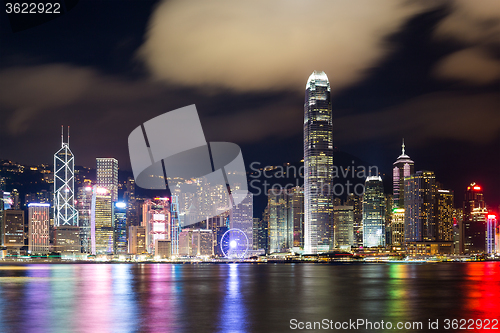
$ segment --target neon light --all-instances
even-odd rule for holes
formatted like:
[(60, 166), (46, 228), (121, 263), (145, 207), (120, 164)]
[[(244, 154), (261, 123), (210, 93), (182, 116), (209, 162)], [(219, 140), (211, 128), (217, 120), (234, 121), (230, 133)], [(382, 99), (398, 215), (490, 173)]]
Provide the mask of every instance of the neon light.
[(488, 219), (496, 219), (496, 215), (494, 214), (489, 214), (488, 217)]
[(48, 203), (30, 203), (29, 202), (28, 207), (48, 207), (51, 205)]
[(109, 192), (106, 188), (102, 187), (97, 187), (96, 190), (98, 194), (107, 194)]
[(85, 191), (87, 191), (87, 192), (92, 190), (92, 188), (90, 187), (85, 187)]
[(481, 187), (479, 186), (474, 186), (473, 189), (476, 190), (481, 190)]
[(118, 208), (126, 208), (126, 203), (122, 202), (118, 202), (114, 205)]

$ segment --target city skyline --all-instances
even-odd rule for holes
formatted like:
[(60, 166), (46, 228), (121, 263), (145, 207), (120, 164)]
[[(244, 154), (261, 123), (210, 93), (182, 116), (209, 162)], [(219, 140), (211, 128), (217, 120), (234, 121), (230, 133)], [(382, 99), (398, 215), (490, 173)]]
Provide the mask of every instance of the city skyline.
[(499, 330), (500, 300), (500, 0), (448, 0), (426, 1), (390, 0), (251, 0), (189, 0), (93, 1), (65, 0), (52, 2), (6, 2), (0, 15), (0, 332), (287, 332), (291, 330), (408, 331)]
[[(212, 29), (215, 8), (241, 16), (240, 3), (223, 6), (216, 2), (200, 21), (209, 40), (214, 46), (214, 52), (224, 60), (225, 41), (231, 40), (235, 47), (229, 52), (239, 52), (241, 67), (229, 61), (220, 66), (207, 66), (198, 49), (191, 50), (175, 36), (165, 36), (165, 43), (192, 56), (194, 63), (181, 62), (178, 67), (191, 74), (180, 77), (173, 73), (170, 80), (156, 70), (157, 59), (137, 57), (137, 53), (158, 50), (151, 37), (155, 20), (165, 16), (167, 25), (176, 22), (175, 13), (201, 14), (193, 5), (177, 2), (142, 1), (120, 5), (124, 15), (132, 15), (136, 18), (127, 24), (116, 17), (105, 18), (97, 13), (113, 11), (110, 2), (95, 4), (79, 3), (71, 13), (41, 26), (14, 34), (5, 25), (0, 32), (4, 45), (0, 53), (0, 84), (2, 88), (0, 106), (3, 121), (0, 133), (1, 157), (25, 164), (49, 163), (46, 157), (58, 147), (57, 131), (62, 124), (71, 126), (72, 150), (78, 157), (75, 164), (94, 168), (96, 157), (112, 157), (119, 160), (121, 170), (130, 170), (126, 139), (136, 125), (167, 111), (195, 103), (198, 107), (207, 141), (229, 141), (240, 145), (247, 165), (256, 160), (267, 166), (302, 160), (303, 83), (312, 70), (325, 70), (332, 85), (332, 107), (335, 146), (381, 168), (381, 173), (392, 174), (392, 163), (400, 150), (401, 139), (405, 137), (406, 151), (422, 170), (432, 170), (446, 186), (455, 190), (457, 197), (463, 197), (465, 187), (473, 181), (484, 184), (489, 199), (500, 205), (499, 185), (500, 141), (498, 102), (498, 81), (494, 67), (498, 60), (491, 51), (490, 30), (495, 28), (478, 24), (498, 14), (489, 1), (473, 6), (462, 3), (453, 6), (443, 3), (420, 8), (401, 4), (401, 8), (384, 1), (379, 7), (367, 2), (365, 8), (379, 14), (379, 21), (368, 20), (355, 29), (337, 18), (337, 13), (344, 13), (355, 22), (359, 11), (350, 4), (317, 2), (321, 12), (330, 13), (318, 23), (331, 38), (316, 44), (322, 56), (314, 56), (292, 47), (304, 43), (286, 30), (276, 29), (266, 12), (247, 18), (255, 31), (249, 31), (235, 20), (226, 22), (229, 26), (250, 36), (253, 44), (241, 45), (240, 40)], [(310, 22), (316, 13), (300, 11), (294, 4), (275, 11), (281, 14), (273, 19), (288, 26), (295, 21), (302, 30), (303, 18)], [(241, 83), (235, 89), (220, 89), (230, 83), (230, 78), (248, 77), (248, 90)], [(290, 60), (281, 64), (274, 62), (271, 49), (279, 54), (288, 48)], [(260, 54), (262, 63), (256, 63), (246, 56), (248, 46)], [(372, 40), (378, 44), (363, 44), (374, 30), (382, 32)], [(259, 33), (261, 25), (267, 27), (265, 35), (275, 39), (271, 44)], [(474, 31), (474, 38), (465, 41), (460, 31)], [(186, 41), (193, 37), (192, 31), (177, 31)], [(345, 44), (342, 31), (357, 31)], [(81, 47), (96, 56), (88, 57)], [(469, 19), (456, 21), (461, 14)], [(214, 70), (221, 70), (220, 75), (213, 75)], [(362, 55), (374, 55), (366, 60)], [(151, 80), (159, 74), (161, 80)], [(94, 25), (84, 24), (90, 19)]]

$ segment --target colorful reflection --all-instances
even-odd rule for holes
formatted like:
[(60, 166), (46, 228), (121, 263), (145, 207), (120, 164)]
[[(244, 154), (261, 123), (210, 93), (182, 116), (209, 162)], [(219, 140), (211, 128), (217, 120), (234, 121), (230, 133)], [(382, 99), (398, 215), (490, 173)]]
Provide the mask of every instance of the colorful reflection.
[(23, 332), (48, 332), (52, 331), (50, 320), (50, 308), (48, 305), (51, 301), (51, 280), (52, 272), (49, 266), (45, 265), (35, 265), (31, 269), (27, 270), (27, 276), (31, 278), (28, 283), (26, 283), (25, 293), (23, 299)]
[(466, 297), (464, 306), (466, 315), (461, 318), (468, 319), (475, 319), (476, 321), (472, 327), (475, 332), (484, 331), (491, 331), (491, 327), (486, 329), (483, 328), (486, 319), (497, 319), (499, 323), (495, 326), (500, 330), (500, 262), (488, 262), (484, 263), (466, 263)]
[(71, 318), (75, 321), (79, 331), (84, 332), (112, 332), (115, 325), (119, 327), (121, 323), (113, 321), (113, 315), (115, 312), (112, 301), (112, 266), (107, 264), (91, 264), (89, 265), (80, 265), (75, 269), (78, 277), (78, 283), (76, 286), (76, 297), (78, 300), (78, 308)]
[(142, 324), (142, 330), (146, 332), (179, 332), (181, 329), (178, 322), (180, 315), (179, 311), (181, 307), (181, 303), (179, 299), (179, 281), (180, 269), (175, 265), (153, 264), (144, 267), (147, 280), (142, 282), (146, 288), (144, 289), (146, 298), (142, 308), (143, 317)]
[(407, 314), (410, 309), (409, 294), (410, 296), (410, 287), (407, 280), (410, 278), (410, 272), (411, 266), (404, 264), (389, 264), (389, 278), (387, 282), (387, 286), (388, 300), (386, 310), (387, 312), (394, 321), (402, 321), (406, 319)]
[(112, 332), (131, 332), (136, 330), (140, 322), (139, 312), (136, 305), (136, 299), (135, 294), (132, 289), (133, 276), (131, 272), (131, 265), (113, 264), (111, 266), (112, 288), (111, 314), (112, 318)]
[(229, 267), (229, 271), (227, 275), (225, 290), (225, 294), (223, 297), (222, 309), (219, 315), (218, 331), (221, 332), (233, 333), (242, 332), (246, 332), (247, 324), (247, 317), (244, 297), (241, 289), (240, 288), (239, 265), (242, 264), (233, 263), (228, 265)]

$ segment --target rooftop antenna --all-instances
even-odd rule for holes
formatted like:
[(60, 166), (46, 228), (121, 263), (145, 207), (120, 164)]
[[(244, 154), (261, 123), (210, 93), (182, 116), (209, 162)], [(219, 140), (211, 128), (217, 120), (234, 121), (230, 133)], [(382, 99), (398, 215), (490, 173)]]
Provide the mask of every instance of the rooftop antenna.
[(61, 126), (61, 143), (63, 147), (64, 143), (63, 136), (64, 132), (63, 134), (64, 130), (64, 126), (62, 124)]
[(70, 126), (68, 126), (67, 141), (68, 146), (69, 146), (69, 142), (70, 134), (69, 135)]
[(402, 140), (402, 155), (405, 155), (405, 150), (404, 137)]

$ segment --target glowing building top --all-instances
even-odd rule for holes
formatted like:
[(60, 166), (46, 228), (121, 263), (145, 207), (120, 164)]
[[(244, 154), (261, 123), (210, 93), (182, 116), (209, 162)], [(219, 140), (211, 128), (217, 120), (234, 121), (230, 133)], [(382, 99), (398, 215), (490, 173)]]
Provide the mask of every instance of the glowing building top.
[(327, 87), (327, 91), (330, 91), (330, 86), (328, 78), (326, 74), (322, 71), (314, 71), (309, 77), (307, 82), (306, 85), (306, 90), (311, 89), (315, 89), (316, 86)]

